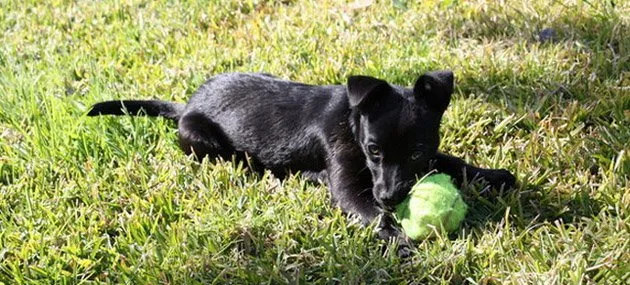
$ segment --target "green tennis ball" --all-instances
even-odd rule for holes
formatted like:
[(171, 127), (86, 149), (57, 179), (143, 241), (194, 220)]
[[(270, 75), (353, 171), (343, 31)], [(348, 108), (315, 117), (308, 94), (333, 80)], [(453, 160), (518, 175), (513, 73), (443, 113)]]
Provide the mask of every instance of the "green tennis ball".
[(439, 231), (451, 232), (458, 229), (466, 214), (467, 210), (467, 206), (460, 195), (458, 190), (452, 182), (451, 177), (445, 174), (435, 174), (427, 177), (416, 183), (410, 192), (409, 196), (396, 207), (395, 217), (401, 225), (405, 233), (411, 238), (415, 240), (427, 238), (434, 232), (434, 228)]

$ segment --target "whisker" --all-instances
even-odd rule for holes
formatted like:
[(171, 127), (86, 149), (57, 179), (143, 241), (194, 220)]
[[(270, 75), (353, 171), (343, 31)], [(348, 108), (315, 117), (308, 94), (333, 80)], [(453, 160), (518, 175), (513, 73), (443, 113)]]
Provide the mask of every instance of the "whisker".
[(364, 189), (357, 194), (357, 196), (359, 196), (365, 193), (366, 192), (371, 190), (371, 188), (366, 188)]

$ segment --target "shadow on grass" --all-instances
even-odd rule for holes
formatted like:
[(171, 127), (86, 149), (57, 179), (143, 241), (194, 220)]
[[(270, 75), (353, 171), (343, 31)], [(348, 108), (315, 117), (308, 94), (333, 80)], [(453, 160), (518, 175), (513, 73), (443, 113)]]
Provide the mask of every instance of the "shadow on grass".
[[(553, 109), (561, 113), (569, 102), (575, 101), (589, 112), (580, 118), (587, 127), (622, 119), (614, 110), (630, 108), (629, 102), (625, 101), (613, 91), (601, 92), (612, 84), (624, 85), (619, 79), (629, 68), (627, 44), (628, 40), (628, 28), (616, 15), (601, 13), (593, 14), (581, 13), (564, 13), (552, 23), (536, 26), (526, 33), (490, 25), (481, 25), (470, 37), (510, 41), (526, 39), (528, 46), (538, 45), (543, 49), (556, 46), (572, 48), (588, 56), (580, 59), (590, 63), (566, 82), (553, 81), (553, 78), (562, 79), (565, 72), (576, 72), (565, 70), (555, 70), (546, 73), (526, 75), (516, 74), (509, 70), (497, 70), (485, 73), (477, 78), (469, 77), (459, 78), (459, 91), (464, 94), (479, 93), (498, 93), (503, 96), (487, 95), (487, 101), (499, 108), (509, 108), (518, 115), (527, 115), (537, 112), (546, 113)], [(573, 222), (583, 217), (592, 217), (600, 212), (605, 206), (603, 202), (593, 198), (585, 191), (577, 191), (573, 193), (558, 193), (538, 185), (527, 184), (519, 186), (511, 192), (497, 192), (475, 193), (475, 189), (484, 189), (478, 184), (470, 190), (476, 198), (469, 202), (472, 210), (468, 218), (471, 225), (481, 226), (489, 222), (498, 222), (503, 219), (509, 206), (512, 221), (525, 228), (535, 222), (550, 221)], [(597, 165), (593, 165), (591, 169), (592, 175), (597, 175)], [(488, 17), (479, 21), (491, 21)]]
[(471, 228), (483, 228), (489, 225), (503, 222), (507, 215), (511, 224), (523, 229), (535, 224), (543, 222), (551, 222), (574, 223), (584, 217), (588, 218), (597, 215), (605, 206), (603, 202), (592, 198), (587, 193), (581, 192), (563, 194), (549, 193), (553, 190), (534, 185), (517, 186), (513, 189), (499, 191), (490, 189), (481, 183), (472, 183), (462, 187), (466, 202), (469, 207), (466, 223)]
[(604, 50), (612, 47), (614, 52), (619, 52), (620, 41), (625, 40), (624, 35), (627, 31), (617, 12), (609, 2), (600, 7), (580, 8), (574, 5), (561, 7), (562, 11), (550, 21), (542, 17), (531, 14), (523, 14), (514, 7), (501, 7), (502, 11), (473, 13), (466, 18), (454, 23), (457, 38), (461, 39), (494, 40), (512, 42), (516, 39), (518, 41), (525, 39), (530, 43), (539, 42), (545, 42), (560, 43), (570, 41), (577, 41), (594, 50)]
[[(550, 22), (538, 17), (531, 18), (510, 6), (500, 7), (500, 11), (489, 11), (473, 13), (466, 18), (451, 19), (451, 36), (445, 40), (448, 46), (458, 47), (458, 40), (467, 39), (479, 40), (485, 43), (501, 42), (508, 48), (525, 43), (525, 49), (533, 48), (540, 50), (561, 48), (565, 50), (564, 58), (558, 58), (558, 62), (567, 61), (566, 56), (574, 58), (577, 69), (572, 66), (570, 70), (554, 70), (555, 63), (541, 63), (551, 67), (535, 73), (504, 68), (489, 68), (481, 74), (471, 76), (456, 74), (458, 92), (462, 94), (488, 94), (487, 99), (489, 103), (508, 105), (514, 110), (522, 113), (543, 112), (565, 102), (576, 100), (584, 105), (601, 101), (602, 97), (606, 97), (616, 103), (625, 103), (609, 90), (601, 87), (602, 83), (615, 84), (614, 88), (622, 88), (625, 83), (619, 78), (630, 69), (629, 51), (630, 27), (620, 19), (619, 13), (613, 11), (614, 4), (607, 3), (602, 7), (587, 7), (565, 6), (561, 8), (563, 12)], [(399, 70), (395, 68), (383, 71), (384, 74), (396, 74), (390, 79), (394, 82), (407, 82), (424, 71), (439, 69), (453, 69), (453, 66), (443, 66), (437, 61), (430, 61), (429, 66), (413, 66), (408, 70)], [(601, 104), (601, 110), (595, 114), (611, 122), (613, 118), (606, 118), (605, 111), (610, 109), (610, 104)]]
[[(565, 108), (571, 103), (576, 103), (582, 110), (582, 114), (566, 119), (575, 124), (584, 123), (586, 132), (590, 128), (607, 127), (609, 123), (624, 120), (624, 115), (620, 110), (630, 110), (630, 100), (620, 95), (624, 82), (620, 79), (630, 68), (628, 49), (629, 28), (616, 16), (600, 14), (574, 13), (563, 15), (547, 25), (537, 24), (528, 32), (511, 27), (509, 22), (502, 23), (505, 27), (494, 25), (480, 25), (464, 37), (512, 42), (525, 42), (527, 48), (548, 49), (567, 48), (565, 56), (574, 57), (576, 62), (587, 62), (576, 70), (543, 69), (538, 73), (519, 73), (509, 68), (496, 68), (475, 76), (456, 76), (458, 94), (488, 94), (483, 98), (494, 107), (528, 118), (523, 122), (513, 127), (524, 130), (526, 135), (539, 128), (539, 118), (550, 114), (565, 115)], [(466, 187), (470, 210), (466, 220), (470, 227), (483, 227), (489, 223), (497, 223), (504, 219), (509, 207), (510, 220), (523, 229), (535, 223), (557, 221), (568, 223), (577, 221), (584, 217), (593, 217), (605, 208), (605, 203), (592, 197), (587, 190), (561, 194), (552, 187), (529, 184), (518, 186), (510, 192), (482, 191), (484, 185), (472, 184)], [(424, 66), (413, 66), (405, 70), (396, 69), (384, 70), (382, 74), (395, 74), (387, 80), (394, 82), (411, 82), (425, 71), (451, 68), (435, 61)], [(621, 146), (595, 142), (586, 144), (597, 144), (597, 149), (587, 150), (588, 155), (596, 152), (613, 156)], [(603, 163), (591, 166), (591, 172), (603, 167)], [(490, 18), (473, 19), (473, 21), (490, 21)], [(558, 57), (558, 62), (567, 59)], [(531, 117), (536, 112), (538, 117)]]

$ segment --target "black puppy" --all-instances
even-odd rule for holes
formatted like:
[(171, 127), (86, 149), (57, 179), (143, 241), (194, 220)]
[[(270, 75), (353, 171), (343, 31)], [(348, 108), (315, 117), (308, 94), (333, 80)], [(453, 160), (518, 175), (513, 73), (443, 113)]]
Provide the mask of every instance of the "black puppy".
[(465, 178), (483, 178), (491, 185), (508, 187), (514, 184), (515, 177), (506, 170), (483, 169), (469, 165), (459, 159), (439, 153), (439, 129), (441, 118), (450, 101), (454, 80), (452, 71), (429, 72), (418, 78), (413, 89), (389, 84), (382, 80), (365, 76), (351, 76), (346, 85), (316, 86), (287, 81), (265, 74), (247, 74), (235, 73), (219, 75), (204, 83), (186, 104), (158, 101), (109, 101), (95, 104), (87, 115), (134, 115), (163, 116), (178, 122), (180, 147), (187, 154), (193, 154), (199, 158), (205, 157), (246, 160), (256, 172), (268, 169), (280, 179), (292, 171), (299, 171), (314, 179), (320, 179), (327, 183), (335, 203), (345, 212), (359, 217), (365, 225), (380, 217), (378, 236), (383, 239), (398, 238), (400, 255), (408, 255), (410, 243), (392, 219), (390, 212), (409, 192), (417, 177), (425, 174), (433, 169), (450, 175), (460, 182)]

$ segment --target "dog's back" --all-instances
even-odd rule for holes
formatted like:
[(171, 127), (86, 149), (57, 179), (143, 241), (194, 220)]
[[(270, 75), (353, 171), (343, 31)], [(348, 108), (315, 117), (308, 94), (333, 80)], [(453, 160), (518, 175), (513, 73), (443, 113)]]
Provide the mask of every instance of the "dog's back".
[(215, 129), (210, 131), (226, 139), (219, 144), (228, 144), (234, 151), (248, 153), (257, 162), (268, 168), (281, 173), (282, 169), (319, 171), (325, 167), (326, 140), (337, 124), (347, 122), (347, 116), (343, 111), (348, 109), (345, 86), (315, 86), (283, 80), (264, 74), (238, 73), (230, 73), (216, 76), (208, 81), (193, 95), (185, 109), (179, 122), (180, 136), (184, 141), (192, 137), (196, 137), (196, 133), (208, 133), (208, 126), (212, 125)]

